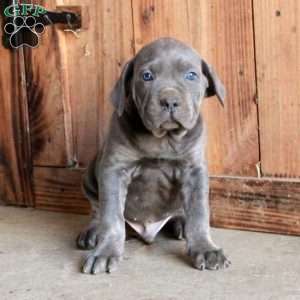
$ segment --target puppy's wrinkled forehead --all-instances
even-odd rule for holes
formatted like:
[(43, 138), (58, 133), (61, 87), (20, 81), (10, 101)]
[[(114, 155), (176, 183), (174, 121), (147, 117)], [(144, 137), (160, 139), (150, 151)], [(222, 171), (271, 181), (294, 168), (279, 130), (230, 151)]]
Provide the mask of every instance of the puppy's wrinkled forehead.
[(158, 64), (162, 63), (165, 64), (169, 63), (178, 65), (178, 67), (183, 66), (189, 67), (190, 65), (197, 66), (195, 65), (201, 66), (201, 59), (199, 55), (195, 50), (179, 41), (169, 38), (162, 38), (151, 43), (146, 46), (140, 50), (136, 56), (135, 61), (135, 65), (136, 69), (149, 66), (156, 63)]

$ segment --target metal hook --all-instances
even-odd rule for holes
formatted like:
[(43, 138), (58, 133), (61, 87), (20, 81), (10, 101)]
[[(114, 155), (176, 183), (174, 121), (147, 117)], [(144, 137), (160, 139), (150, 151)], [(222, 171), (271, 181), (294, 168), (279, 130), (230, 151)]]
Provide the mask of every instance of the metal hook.
[(69, 27), (69, 29), (64, 29), (65, 32), (70, 32), (74, 34), (76, 38), (80, 38), (79, 34), (78, 33), (79, 30), (73, 30), (73, 26), (71, 22), (71, 16), (72, 15), (68, 14), (66, 16), (67, 23)]
[(73, 26), (71, 22), (71, 15), (70, 14), (66, 14), (66, 17), (67, 23), (69, 27), (69, 29), (73, 29)]
[(45, 16), (44, 16), (51, 25), (54, 25), (52, 21), (46, 13)]

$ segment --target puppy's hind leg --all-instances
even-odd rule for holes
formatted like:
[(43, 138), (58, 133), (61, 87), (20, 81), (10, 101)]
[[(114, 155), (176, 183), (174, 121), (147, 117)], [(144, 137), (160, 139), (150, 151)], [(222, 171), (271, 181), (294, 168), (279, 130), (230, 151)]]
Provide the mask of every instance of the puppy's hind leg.
[(185, 239), (184, 227), (185, 225), (185, 220), (183, 216), (179, 217), (175, 217), (171, 222), (173, 222), (172, 227), (173, 225), (173, 233), (175, 238), (179, 240), (181, 240)]
[(178, 240), (182, 240), (185, 239), (184, 227), (185, 225), (185, 220), (184, 216), (178, 216), (174, 217), (166, 224), (165, 229), (166, 234), (172, 238), (174, 238)]

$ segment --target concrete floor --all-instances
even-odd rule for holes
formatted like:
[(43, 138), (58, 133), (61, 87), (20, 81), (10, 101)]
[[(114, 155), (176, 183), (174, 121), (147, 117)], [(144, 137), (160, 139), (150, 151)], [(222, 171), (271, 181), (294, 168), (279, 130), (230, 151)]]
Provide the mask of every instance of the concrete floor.
[(79, 272), (80, 261), (87, 252), (76, 250), (74, 241), (77, 234), (87, 222), (88, 217), (68, 214), (41, 212), (36, 210), (7, 207), (0, 207), (0, 299), (27, 300), (65, 299), (72, 300), (88, 299), (119, 300), (169, 300), (174, 299), (187, 300), (191, 299), (204, 300), (220, 299), (225, 300), (259, 299), (268, 300), (300, 299), (300, 238), (276, 235), (216, 229), (213, 230), (213, 237), (218, 244), (223, 246), (233, 264), (228, 270), (212, 271), (199, 271), (190, 267), (184, 258), (184, 242), (159, 237), (153, 245), (148, 246), (134, 239), (127, 241), (125, 257), (117, 272), (110, 274), (94, 275), (84, 275)]

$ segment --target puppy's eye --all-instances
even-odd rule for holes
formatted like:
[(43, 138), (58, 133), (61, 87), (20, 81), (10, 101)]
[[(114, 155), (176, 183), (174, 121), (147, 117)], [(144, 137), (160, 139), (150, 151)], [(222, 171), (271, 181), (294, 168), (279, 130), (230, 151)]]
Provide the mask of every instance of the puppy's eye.
[(149, 71), (145, 71), (142, 76), (143, 76), (143, 80), (146, 81), (150, 81), (154, 80), (153, 74)]
[(196, 80), (198, 77), (197, 73), (196, 73), (192, 71), (187, 73), (186, 73), (184, 77), (185, 77), (185, 79), (192, 81)]

